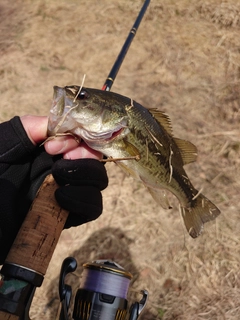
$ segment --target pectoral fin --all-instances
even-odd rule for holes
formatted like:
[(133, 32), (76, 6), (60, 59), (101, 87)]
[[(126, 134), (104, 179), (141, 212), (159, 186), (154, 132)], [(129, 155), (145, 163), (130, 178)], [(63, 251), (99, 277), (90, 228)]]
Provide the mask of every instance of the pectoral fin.
[(114, 162), (120, 167), (128, 174), (132, 176), (136, 179), (140, 179), (139, 178), (138, 172), (126, 164), (126, 161), (139, 161), (141, 157), (139, 152), (137, 148), (126, 139), (122, 139), (124, 140), (116, 141), (115, 145), (120, 151), (120, 155), (122, 155), (122, 157), (116, 158), (112, 157), (110, 160)]
[(125, 139), (123, 140), (124, 146), (123, 146), (125, 153), (126, 151), (128, 155), (132, 157), (134, 157), (139, 160), (140, 160), (140, 153), (139, 151), (135, 146)]

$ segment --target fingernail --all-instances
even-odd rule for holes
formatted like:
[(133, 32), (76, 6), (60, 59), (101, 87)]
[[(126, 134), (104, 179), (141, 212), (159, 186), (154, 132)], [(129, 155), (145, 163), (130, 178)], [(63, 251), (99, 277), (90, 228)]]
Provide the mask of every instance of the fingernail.
[(66, 145), (66, 140), (56, 139), (57, 140), (52, 140), (47, 142), (45, 145), (45, 147), (48, 153), (53, 154), (59, 154), (64, 152)]

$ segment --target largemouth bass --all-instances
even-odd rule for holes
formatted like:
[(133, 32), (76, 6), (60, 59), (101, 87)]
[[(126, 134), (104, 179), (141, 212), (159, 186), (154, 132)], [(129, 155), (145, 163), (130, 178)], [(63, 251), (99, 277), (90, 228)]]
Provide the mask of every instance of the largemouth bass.
[(116, 93), (76, 86), (67, 86), (63, 88), (55, 86), (54, 90), (53, 105), (50, 111), (48, 127), (48, 136), (53, 136), (64, 133), (70, 133), (84, 140), (89, 147), (102, 153), (107, 157), (120, 160), (115, 160), (120, 166), (134, 177), (143, 182), (155, 200), (165, 208), (169, 206), (165, 192), (167, 190), (174, 194), (179, 200), (182, 216), (188, 233), (195, 239), (202, 231), (204, 223), (214, 219), (220, 214), (220, 210), (208, 199), (193, 187), (183, 167), (184, 165), (196, 160), (197, 154), (196, 146), (187, 141), (173, 137), (170, 121), (167, 115), (155, 109), (147, 109), (138, 103), (126, 97)]

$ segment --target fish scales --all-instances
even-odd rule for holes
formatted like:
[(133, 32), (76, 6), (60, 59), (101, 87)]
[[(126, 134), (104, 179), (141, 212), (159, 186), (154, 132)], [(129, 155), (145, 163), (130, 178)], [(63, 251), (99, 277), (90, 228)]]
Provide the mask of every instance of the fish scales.
[(184, 169), (184, 165), (196, 160), (197, 151), (195, 146), (191, 143), (173, 136), (170, 121), (167, 115), (154, 108), (147, 109), (133, 100), (116, 93), (76, 86), (69, 86), (62, 88), (54, 86), (54, 94), (53, 105), (49, 115), (48, 135), (53, 136), (64, 133), (71, 133), (82, 139), (93, 149), (100, 151), (106, 156), (114, 159), (123, 158), (117, 162), (123, 169), (142, 182), (147, 188), (155, 200), (165, 208), (170, 208), (165, 191), (170, 191), (178, 198), (183, 219), (187, 230), (193, 238), (197, 237), (202, 231), (204, 223), (214, 219), (220, 214), (220, 210), (208, 199), (193, 187)]
[[(191, 184), (183, 167), (183, 162), (179, 151), (173, 138), (167, 134), (163, 127), (159, 131), (159, 124), (147, 110), (140, 105), (134, 102), (134, 107), (128, 111), (130, 117), (129, 126), (130, 132), (128, 135), (128, 141), (134, 144), (141, 154), (141, 158), (138, 163), (133, 165), (146, 168), (147, 171), (151, 171), (156, 180), (155, 183), (158, 186), (167, 184), (169, 190), (177, 196), (176, 191), (177, 190), (182, 193), (182, 199), (186, 198), (187, 203), (181, 203), (185, 206), (189, 206), (188, 203), (193, 203), (192, 199), (198, 192)], [(142, 122), (138, 130), (136, 127), (135, 122), (139, 124)], [(170, 164), (169, 159), (171, 155), (171, 149), (172, 151), (172, 159)], [(175, 167), (171, 174), (171, 166)], [(155, 141), (149, 133), (151, 132), (155, 139)], [(149, 148), (147, 153), (145, 148)]]

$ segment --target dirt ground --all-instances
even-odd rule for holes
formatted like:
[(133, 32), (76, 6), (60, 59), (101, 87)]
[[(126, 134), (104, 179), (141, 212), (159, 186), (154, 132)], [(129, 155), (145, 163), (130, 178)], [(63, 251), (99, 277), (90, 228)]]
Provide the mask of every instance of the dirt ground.
[[(171, 198), (173, 209), (167, 212), (155, 203), (142, 185), (126, 175), (114, 164), (107, 164), (110, 186), (103, 192), (104, 212), (97, 221), (63, 232), (45, 278), (43, 286), (37, 290), (31, 309), (31, 319), (54, 319), (58, 305), (58, 276), (63, 258), (73, 256), (77, 259), (79, 267), (75, 274), (67, 279), (76, 291), (79, 285), (83, 262), (101, 258), (111, 258), (135, 275), (129, 299), (139, 299), (138, 291), (147, 289), (150, 295), (143, 319), (185, 320), (192, 319), (231, 320), (240, 318), (240, 235), (240, 204), (239, 200), (240, 186), (240, 135), (239, 131), (240, 113), (240, 4), (235, 0), (202, 0), (152, 0), (145, 16), (113, 86), (112, 90), (136, 100), (146, 107), (156, 107), (170, 115), (175, 136), (190, 140), (198, 147), (198, 161), (185, 167), (194, 186), (199, 189), (219, 207), (222, 213), (214, 222), (206, 224), (202, 235), (194, 240), (187, 235), (179, 213), (177, 199)], [(62, 86), (75, 84), (80, 85), (84, 74), (86, 74), (85, 87), (101, 88), (140, 9), (142, 1), (111, 0), (34, 0), (0, 0), (0, 83), (1, 101), (0, 118), (5, 121), (13, 116), (26, 114), (47, 115), (50, 108), (54, 85)]]

